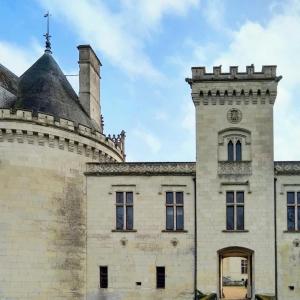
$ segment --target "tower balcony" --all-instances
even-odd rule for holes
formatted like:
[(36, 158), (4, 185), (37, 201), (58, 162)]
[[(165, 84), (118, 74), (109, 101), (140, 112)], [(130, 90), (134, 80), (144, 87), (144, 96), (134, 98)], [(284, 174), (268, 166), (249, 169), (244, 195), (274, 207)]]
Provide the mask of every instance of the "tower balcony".
[(231, 175), (251, 175), (252, 173), (252, 166), (251, 161), (219, 161), (218, 164), (218, 175), (222, 176)]

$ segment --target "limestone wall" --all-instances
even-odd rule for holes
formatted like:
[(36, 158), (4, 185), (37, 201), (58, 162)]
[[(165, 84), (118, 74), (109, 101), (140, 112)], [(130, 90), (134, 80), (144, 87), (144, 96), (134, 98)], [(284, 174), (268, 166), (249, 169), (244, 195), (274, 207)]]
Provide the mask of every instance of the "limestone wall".
[[(192, 97), (196, 110), (196, 151), (198, 238), (198, 288), (210, 292), (216, 292), (220, 295), (220, 271), (218, 250), (230, 247), (243, 247), (253, 251), (253, 281), (252, 294), (261, 293), (275, 294), (274, 218), (273, 181), (274, 176), (273, 153), (273, 105), (277, 92), (277, 84), (281, 77), (276, 77), (276, 66), (264, 66), (261, 72), (254, 72), (254, 66), (248, 66), (246, 72), (238, 72), (237, 67), (230, 67), (230, 73), (222, 73), (221, 67), (214, 67), (213, 73), (206, 73), (205, 68), (201, 67), (192, 68), (192, 78), (187, 80), (192, 89)], [(243, 230), (226, 230), (226, 191), (244, 191), (245, 226)], [(242, 161), (228, 161), (227, 152), (227, 145), (231, 139), (235, 143), (239, 140), (242, 145)]]
[[(194, 200), (193, 183), (192, 176), (181, 176), (163, 175), (159, 176), (143, 175), (128, 176), (120, 175), (112, 175), (119, 167), (110, 166), (110, 176), (99, 173), (96, 171), (104, 168), (91, 165), (88, 169), (94, 171), (94, 175), (90, 172), (87, 178), (87, 218), (88, 222), (87, 231), (87, 300), (114, 299), (131, 300), (138, 299), (159, 299), (163, 300), (172, 299), (193, 299), (194, 245), (194, 216), (193, 212)], [(184, 211), (185, 221), (184, 232), (164, 232), (166, 223), (165, 191), (184, 191)], [(118, 232), (114, 231), (116, 227), (116, 191), (134, 191), (134, 231), (130, 232), (122, 231)], [(156, 289), (156, 266), (166, 266), (166, 289)], [(99, 284), (99, 269), (101, 265), (108, 266), (108, 289), (100, 289)], [(173, 168), (166, 168), (162, 165), (157, 164), (157, 172)], [(140, 172), (143, 168), (139, 166), (134, 172)], [(125, 163), (124, 172), (130, 168)], [(137, 285), (138, 281), (142, 285)]]
[[(281, 169), (281, 174), (277, 174), (277, 216), (278, 260), (278, 299), (298, 300), (300, 297), (300, 280), (299, 282), (300, 274), (300, 232), (296, 231), (292, 232), (287, 230), (287, 192), (300, 192), (300, 173), (296, 174), (292, 174), (289, 172), (293, 169), (288, 167), (284, 173)], [(290, 166), (294, 165), (290, 162)], [(296, 165), (299, 169), (299, 164)]]
[(83, 131), (88, 129), (81, 127), (75, 127), (73, 123), (66, 120), (54, 121), (52, 116), (40, 115), (34, 118), (30, 112), (19, 111), (14, 115), (8, 110), (0, 110), (0, 213), (0, 299), (20, 300), (73, 299), (85, 299), (86, 241), (85, 235), (86, 227), (86, 187), (84, 173), (86, 162), (103, 160), (114, 161), (121, 161), (122, 154), (112, 141), (106, 141), (104, 135), (101, 143), (94, 133)]

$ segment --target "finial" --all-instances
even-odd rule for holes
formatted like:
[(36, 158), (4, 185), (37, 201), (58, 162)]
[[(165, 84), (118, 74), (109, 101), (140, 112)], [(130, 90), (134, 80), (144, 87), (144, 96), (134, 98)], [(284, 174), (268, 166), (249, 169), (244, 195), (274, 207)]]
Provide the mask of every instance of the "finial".
[(49, 33), (49, 20), (51, 15), (48, 10), (48, 12), (43, 16), (47, 18), (47, 30), (46, 34), (44, 34), (45, 39), (46, 37), (45, 48), (45, 53), (52, 53), (51, 48), (51, 44), (50, 40), (51, 36)]

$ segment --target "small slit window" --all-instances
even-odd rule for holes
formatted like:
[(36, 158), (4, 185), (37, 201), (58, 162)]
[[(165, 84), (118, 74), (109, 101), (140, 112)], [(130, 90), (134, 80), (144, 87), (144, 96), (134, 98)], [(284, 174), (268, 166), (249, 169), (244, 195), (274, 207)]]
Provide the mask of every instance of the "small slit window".
[(99, 267), (100, 275), (100, 288), (108, 288), (108, 267), (106, 266), (101, 266)]
[(164, 289), (165, 287), (165, 267), (163, 266), (157, 266), (156, 269), (156, 285), (157, 289)]

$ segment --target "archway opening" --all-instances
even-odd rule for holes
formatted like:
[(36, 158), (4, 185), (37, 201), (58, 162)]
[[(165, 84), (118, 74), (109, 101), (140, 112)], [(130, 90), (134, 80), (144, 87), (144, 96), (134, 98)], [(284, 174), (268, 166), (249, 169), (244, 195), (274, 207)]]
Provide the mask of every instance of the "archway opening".
[(251, 299), (252, 295), (253, 283), (253, 275), (252, 265), (253, 257), (253, 251), (249, 249), (240, 247), (228, 247), (230, 248), (225, 248), (218, 251), (219, 259), (219, 284), (220, 288), (219, 292), (220, 296), (220, 299), (233, 300)]

